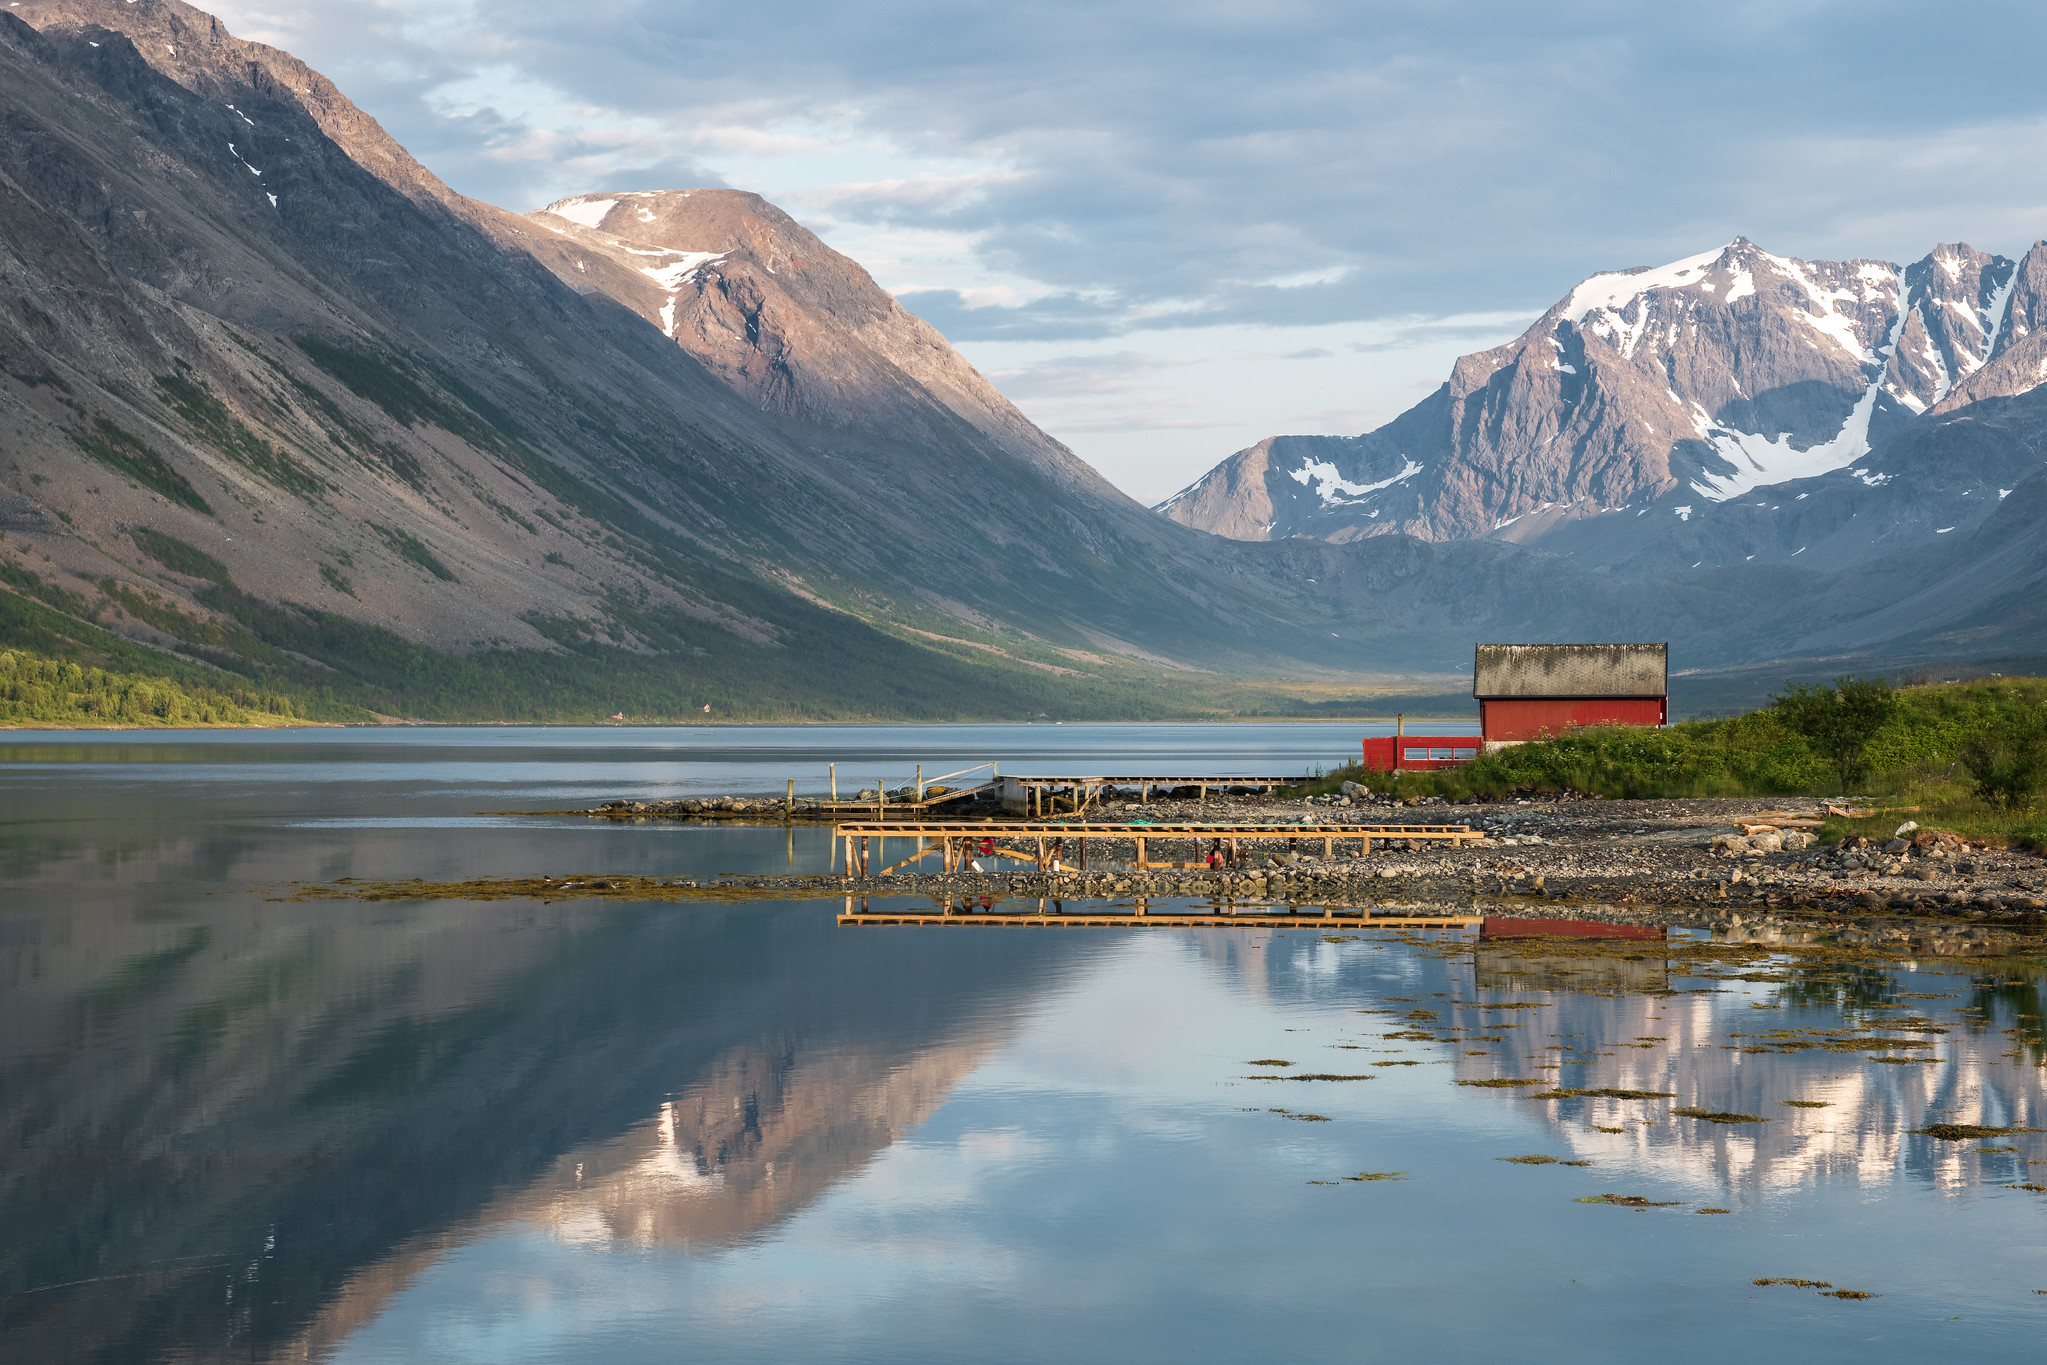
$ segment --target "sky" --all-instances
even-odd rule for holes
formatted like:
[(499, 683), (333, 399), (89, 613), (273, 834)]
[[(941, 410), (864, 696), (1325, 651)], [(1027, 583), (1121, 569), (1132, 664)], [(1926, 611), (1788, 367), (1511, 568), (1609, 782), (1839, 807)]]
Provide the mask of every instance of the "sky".
[(672, 0), (212, 0), (207, 6), (239, 34), (286, 48), (324, 72), (457, 191), (521, 212), (572, 193), (726, 185), (758, 191), (784, 208), (940, 329), (1029, 416), (1138, 499), (1158, 502), (1234, 451), (1274, 433), (1356, 434), (1390, 419), (1442, 383), (1455, 356), (1509, 340), (1588, 273), (1675, 260), (1744, 234), (1780, 255), (1910, 261), (1952, 240), (2012, 255), (2047, 234), (2047, 86), (2030, 70), (2047, 40), (2047, 5), (1989, 0), (1967, 8), (1824, 0), (1652, 5), (1605, 0), (1489, 3), (1152, 0), (876, 0), (738, 5)]

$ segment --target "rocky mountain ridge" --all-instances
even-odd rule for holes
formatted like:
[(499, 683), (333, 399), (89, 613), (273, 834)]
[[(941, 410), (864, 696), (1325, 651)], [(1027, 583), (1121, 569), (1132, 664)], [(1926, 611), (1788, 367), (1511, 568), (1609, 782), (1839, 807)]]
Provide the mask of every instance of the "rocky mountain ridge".
[[(1887, 467), (1954, 426), (1950, 418), (1982, 399), (2025, 394), (2047, 377), (2040, 337), (2047, 243), (2014, 260), (1947, 243), (1907, 267), (1875, 261), (1812, 262), (1777, 256), (1739, 238), (1725, 247), (1657, 267), (1595, 275), (1578, 285), (1513, 343), (1460, 359), (1443, 388), (1386, 426), (1357, 438), (1275, 437), (1238, 453), (1158, 509), (1172, 519), (1245, 540), (1302, 536), (1341, 541), (1397, 532), (1440, 541), (1487, 538), (1542, 545), (1596, 567), (1676, 568), (1818, 549), (1789, 520), (1762, 528), (1748, 510), (1823, 496), (1850, 516), (1886, 529), (1854, 541), (1864, 548), (1899, 530), (1920, 537), (1980, 522), (1993, 499), (2040, 464), (2025, 453), (1943, 470), (1952, 488), (1866, 496), (1901, 476)], [(1842, 545), (1818, 557), (1833, 565), (1854, 560)], [(1651, 563), (1638, 558), (1651, 543), (1669, 550)], [(1648, 516), (1649, 532), (1619, 524)]]

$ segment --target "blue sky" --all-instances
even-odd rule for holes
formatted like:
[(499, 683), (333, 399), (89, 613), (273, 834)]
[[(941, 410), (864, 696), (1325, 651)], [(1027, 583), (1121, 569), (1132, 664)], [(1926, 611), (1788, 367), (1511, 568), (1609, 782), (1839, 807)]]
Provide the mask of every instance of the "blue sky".
[(1137, 497), (1157, 501), (1239, 447), (1276, 432), (1356, 433), (1386, 420), (1434, 388), (1455, 356), (1508, 338), (1589, 272), (1676, 259), (1744, 233), (1781, 255), (1909, 260), (1948, 240), (2012, 254), (2047, 233), (2047, 89), (2029, 69), (2047, 38), (2047, 6), (1990, 2), (1972, 7), (1776, 0), (1769, 4), (1131, 3), (1126, 0), (714, 5), (686, 1), (220, 0), (210, 6), (238, 33), (286, 47), (326, 73), (457, 190), (522, 211), (572, 192), (727, 184), (767, 194), (941, 328), (1031, 416)]

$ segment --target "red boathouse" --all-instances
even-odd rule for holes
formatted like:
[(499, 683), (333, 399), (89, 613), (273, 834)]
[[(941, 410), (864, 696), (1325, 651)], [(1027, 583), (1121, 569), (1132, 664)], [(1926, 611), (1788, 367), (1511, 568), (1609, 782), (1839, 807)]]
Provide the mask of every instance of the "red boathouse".
[(1655, 727), (1668, 723), (1667, 680), (1667, 644), (1483, 644), (1476, 646), (1473, 695), (1479, 702), (1482, 735), (1488, 746), (1560, 735), (1575, 727), (1618, 724)]

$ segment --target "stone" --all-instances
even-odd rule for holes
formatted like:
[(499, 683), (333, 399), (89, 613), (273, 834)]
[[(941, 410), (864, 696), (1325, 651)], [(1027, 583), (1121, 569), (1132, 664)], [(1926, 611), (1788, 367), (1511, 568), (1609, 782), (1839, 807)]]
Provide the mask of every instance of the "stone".
[(1899, 825), (1894, 832), (1893, 839), (1900, 839), (1920, 829), (1919, 823), (1915, 821), (1908, 820)]

